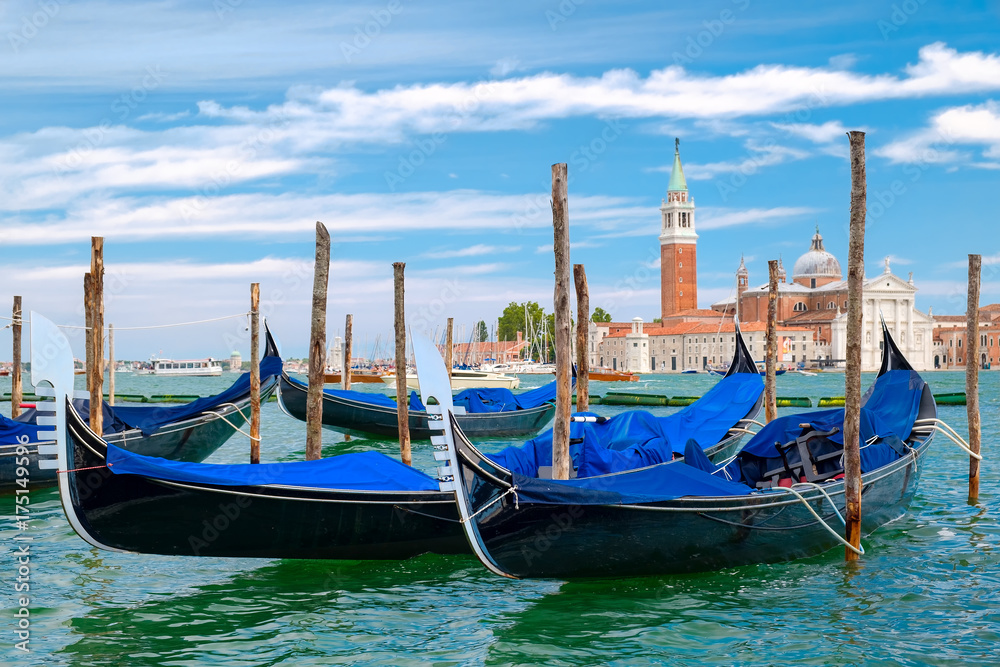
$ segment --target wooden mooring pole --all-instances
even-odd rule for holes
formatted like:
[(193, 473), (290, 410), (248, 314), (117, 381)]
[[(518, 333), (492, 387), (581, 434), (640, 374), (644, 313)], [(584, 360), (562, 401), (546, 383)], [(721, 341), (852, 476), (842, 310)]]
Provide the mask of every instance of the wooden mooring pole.
[(344, 390), (350, 390), (352, 377), (351, 372), (351, 365), (353, 356), (352, 343), (353, 315), (347, 313), (345, 321), (345, 332), (343, 362), (342, 385)]
[[(981, 420), (978, 389), (980, 336), (979, 331), (979, 305), (982, 256), (977, 254), (969, 254), (966, 350), (966, 398), (968, 422), (969, 446), (972, 452), (979, 454), (981, 450)], [(980, 461), (970, 455), (968, 503), (977, 503), (979, 494)]]
[[(856, 549), (860, 548), (861, 518), (860, 418), (861, 398), (861, 352), (863, 317), (864, 249), (866, 196), (865, 133), (860, 131), (847, 132), (849, 138), (851, 175), (850, 218), (850, 227), (848, 261), (848, 296), (846, 346), (844, 441), (845, 465), (846, 541)], [(845, 557), (847, 561), (857, 560), (859, 556), (854, 550), (845, 547)]]
[(408, 419), (407, 362), (406, 351), (406, 340), (404, 298), (404, 275), (405, 263), (396, 261), (393, 265), (394, 273), (394, 321), (397, 418), (401, 458), (402, 462), (407, 465), (412, 465), (410, 437)]
[(569, 446), (572, 405), (571, 366), (572, 362), (571, 344), (570, 273), (570, 245), (568, 225), (568, 172), (566, 163), (552, 164), (552, 207), (554, 238), (555, 274), (554, 302), (555, 324), (556, 386), (556, 407), (553, 430), (552, 479), (569, 479), (570, 462)]
[(573, 264), (573, 272), (577, 303), (576, 350), (577, 376), (576, 388), (577, 402), (576, 412), (585, 412), (589, 410), (589, 326), (590, 322), (589, 291), (584, 264)]
[(322, 453), (322, 396), (323, 390), (326, 341), (326, 318), (331, 244), (329, 234), (326, 228), (321, 222), (316, 222), (316, 245), (309, 355), (309, 370), (306, 414), (307, 418), (306, 439), (306, 460), (318, 460)]
[(11, 413), (12, 419), (18, 417), (21, 413), (21, 404), (23, 397), (23, 390), (21, 366), (22, 310), (22, 296), (13, 296), (12, 318), (13, 356), (11, 402)]
[(92, 311), (91, 316), (93, 375), (90, 387), (90, 428), (94, 433), (103, 434), (103, 390), (104, 358), (103, 354), (104, 342), (104, 313), (103, 290), (104, 280), (103, 237), (92, 237), (91, 274), (91, 295)]
[(447, 318), (445, 350), (445, 365), (450, 379), (453, 366), (453, 352), (454, 348), (453, 341), (453, 330), (454, 318)]
[(108, 358), (109, 380), (109, 397), (108, 401), (111, 406), (115, 406), (115, 365), (114, 340), (114, 328), (113, 324), (108, 324)]
[(260, 463), (260, 425), (261, 421), (260, 370), (259, 338), (260, 330), (260, 296), (259, 283), (251, 283), (250, 290), (250, 404), (251, 411), (250, 424), (250, 464), (256, 464)]
[(766, 330), (765, 369), (765, 414), (766, 422), (771, 422), (777, 417), (776, 394), (777, 324), (777, 293), (778, 285), (777, 268), (778, 262), (774, 260), (768, 260), (769, 276), (769, 285)]
[[(84, 353), (85, 377), (86, 389), (89, 396), (92, 391), (93, 371), (93, 309), (92, 298), (93, 286), (92, 274), (88, 272), (84, 276), (84, 306), (85, 328), (85, 349)], [(91, 416), (92, 412), (88, 414), (88, 420)]]

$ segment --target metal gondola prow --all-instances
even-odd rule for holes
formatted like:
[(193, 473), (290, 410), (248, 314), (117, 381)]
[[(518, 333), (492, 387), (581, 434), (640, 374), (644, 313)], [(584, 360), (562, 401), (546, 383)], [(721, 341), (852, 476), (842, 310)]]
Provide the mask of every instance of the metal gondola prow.
[(264, 357), (281, 357), (281, 349), (280, 342), (276, 340), (269, 328), (266, 317), (263, 321), (265, 337), (265, 346)]
[(418, 374), (421, 399), (427, 408), (428, 413), (441, 416), (429, 423), (432, 430), (440, 430), (441, 434), (431, 436), (435, 459), (447, 463), (437, 469), (441, 491), (454, 493), (461, 524), (469, 545), (479, 560), (490, 570), (499, 575), (513, 578), (511, 574), (501, 569), (486, 550), (476, 524), (471, 502), (462, 479), (456, 444), (456, 437), (464, 437), (454, 420), (455, 408), (452, 401), (451, 384), (446, 367), (438, 349), (431, 340), (419, 335), (412, 337), (413, 352)]
[(881, 376), (892, 370), (904, 370), (913, 371), (913, 368), (897, 346), (890, 334), (883, 315), (880, 311), (880, 319), (882, 327), (883, 340), (882, 359), (878, 375)]
[(729, 368), (725, 375), (727, 377), (736, 373), (749, 373), (758, 374), (758, 370), (751, 354), (742, 335), (738, 318), (734, 317), (734, 323), (735, 345), (734, 356)]

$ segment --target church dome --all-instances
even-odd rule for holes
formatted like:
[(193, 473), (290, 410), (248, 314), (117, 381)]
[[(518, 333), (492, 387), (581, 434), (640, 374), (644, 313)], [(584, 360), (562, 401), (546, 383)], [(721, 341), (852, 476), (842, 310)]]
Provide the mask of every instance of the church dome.
[(840, 279), (842, 276), (840, 262), (830, 253), (824, 250), (822, 235), (819, 235), (818, 227), (813, 237), (810, 250), (797, 259), (793, 268), (793, 280), (815, 278), (829, 278)]

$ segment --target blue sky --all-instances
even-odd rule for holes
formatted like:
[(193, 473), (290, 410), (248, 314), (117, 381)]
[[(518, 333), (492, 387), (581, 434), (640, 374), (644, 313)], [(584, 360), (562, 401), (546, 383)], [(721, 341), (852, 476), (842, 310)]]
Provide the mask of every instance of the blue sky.
[[(326, 222), (334, 241), (328, 324), (331, 337), (353, 312), (358, 345), (392, 331), (392, 261), (405, 261), (410, 325), (432, 331), (450, 315), (467, 329), (478, 319), (493, 321), (509, 301), (536, 300), (551, 311), (553, 263), (548, 195), (551, 163), (569, 162), (572, 261), (586, 264), (593, 306), (602, 306), (618, 319), (659, 316), (658, 211), (678, 135), (690, 191), (698, 207), (700, 306), (730, 295), (741, 253), (746, 256), (752, 284), (765, 282), (767, 259), (783, 257), (788, 268), (806, 250), (815, 224), (846, 268), (849, 178), (846, 129), (867, 130), (869, 207), (866, 261), (871, 275), (889, 254), (898, 276), (914, 272), (919, 308), (941, 314), (964, 313), (966, 255), (984, 254), (983, 303), (1000, 300), (1000, 249), (995, 200), (1000, 171), (1000, 12), (998, 3), (852, 2), (813, 7), (804, 3), (733, 0), (677, 4), (580, 0), (485, 3), (407, 1), (266, 3), (255, 0), (138, 3), (37, 0), (0, 6), (0, 245), (5, 253), (0, 305), (20, 293), (28, 306), (62, 323), (81, 323), (80, 295), (91, 235), (105, 236), (108, 277), (107, 320), (123, 327), (196, 320), (243, 312), (252, 280), (261, 282), (265, 308), (290, 357), (306, 354), (314, 221)], [(234, 320), (182, 329), (120, 332), (116, 344), (119, 357), (223, 355), (248, 348), (241, 324)], [(9, 358), (9, 331), (2, 331), (0, 358)]]

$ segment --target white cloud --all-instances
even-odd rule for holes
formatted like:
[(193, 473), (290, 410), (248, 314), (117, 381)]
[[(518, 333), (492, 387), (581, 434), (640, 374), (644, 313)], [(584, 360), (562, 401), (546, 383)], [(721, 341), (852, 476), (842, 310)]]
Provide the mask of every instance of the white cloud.
[(782, 223), (794, 218), (798, 218), (817, 213), (819, 209), (808, 207), (775, 207), (766, 209), (758, 208), (738, 210), (719, 208), (706, 208), (699, 212), (699, 217), (696, 222), (697, 230), (707, 230), (718, 229), (732, 226), (752, 224), (769, 224)]
[[(269, 238), (279, 230), (284, 241), (311, 239), (316, 220), (324, 221), (337, 243), (339, 239), (349, 240), (362, 231), (367, 238), (374, 234), (420, 230), (459, 230), (465, 232), (488, 229), (514, 232), (551, 226), (551, 214), (538, 206), (539, 195), (508, 195), (468, 190), (438, 192), (341, 194), (317, 196), (293, 193), (275, 195), (266, 193), (236, 194), (227, 196), (170, 198), (161, 196), (118, 198), (99, 196), (78, 200), (63, 214), (38, 221), (9, 210), (0, 231), (0, 242), (13, 245), (40, 245), (84, 241), (97, 234), (111, 241), (145, 241), (156, 239), (237, 236), (241, 238)], [(620, 198), (579, 196), (571, 200), (573, 225), (610, 225), (635, 213), (630, 201)]]
[[(848, 129), (839, 121), (829, 121), (820, 125), (812, 124), (788, 124), (772, 123), (773, 127), (780, 130), (806, 139), (817, 144), (825, 144), (840, 140), (845, 140)], [(864, 131), (866, 128), (851, 128)]]
[[(746, 143), (746, 155), (743, 159), (702, 164), (691, 163), (684, 166), (685, 175), (690, 180), (705, 180), (712, 179), (722, 174), (735, 173), (739, 172), (745, 175), (751, 175), (757, 172), (760, 168), (778, 165), (790, 161), (803, 159), (809, 156), (809, 152), (776, 144), (772, 141), (761, 142), (751, 141)], [(664, 167), (662, 171), (669, 171), (670, 167)]]
[(446, 250), (429, 252), (424, 254), (423, 257), (434, 259), (442, 259), (488, 255), (492, 255), (515, 252), (520, 250), (521, 246), (496, 246), (484, 244), (475, 244), (477, 245), (455, 250)]
[(964, 164), (991, 169), (995, 167), (993, 162), (976, 162), (968, 159), (967, 153), (961, 150), (962, 145), (978, 147), (982, 152), (982, 156), (990, 160), (1000, 158), (1000, 104), (992, 100), (980, 104), (948, 108), (935, 114), (927, 127), (877, 149), (874, 153), (895, 163), (936, 164), (960, 161)]

